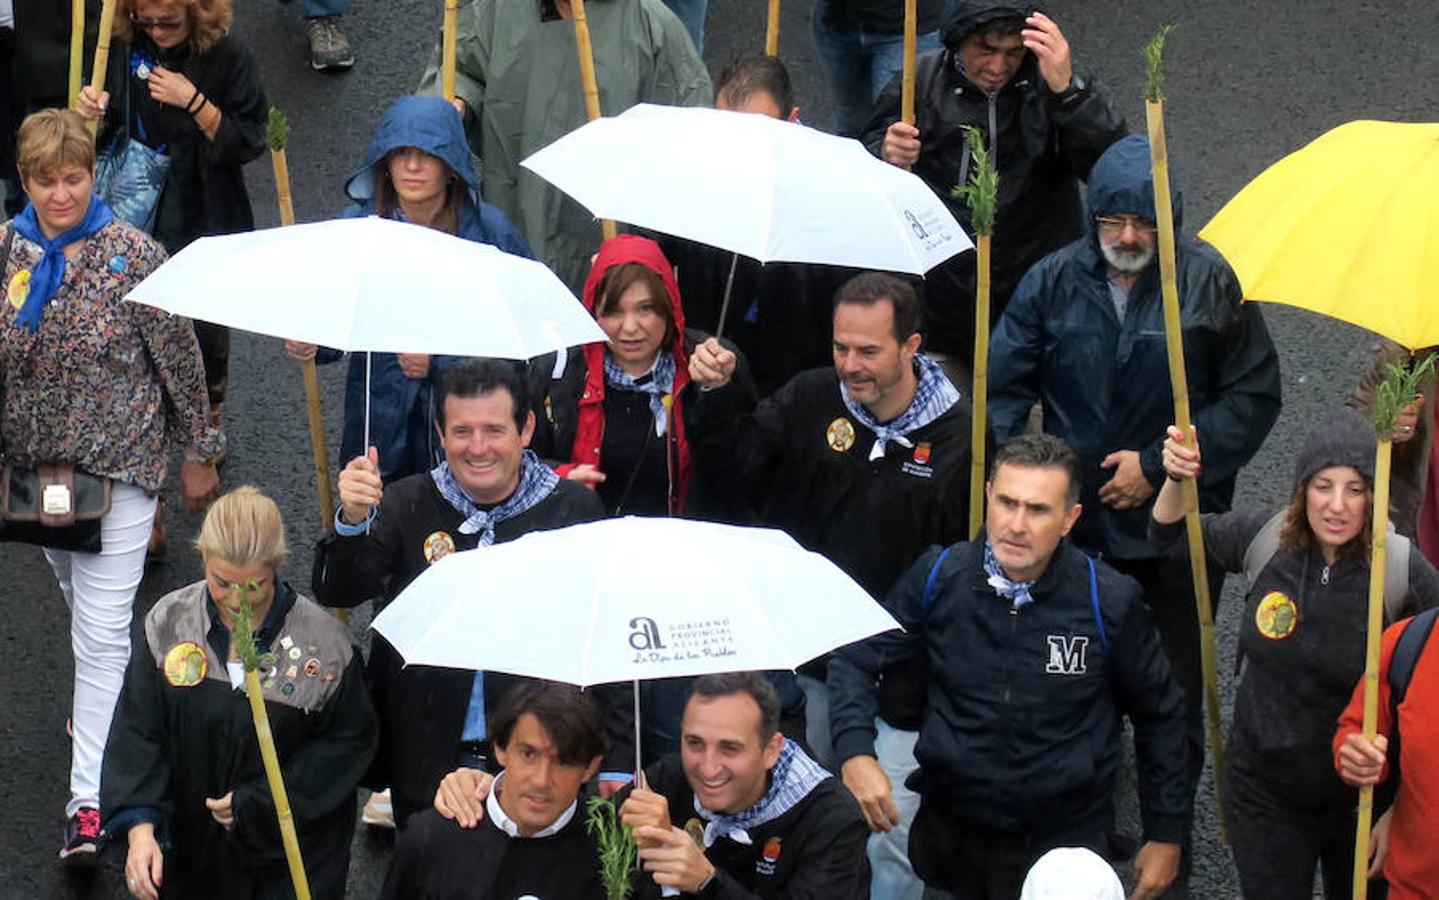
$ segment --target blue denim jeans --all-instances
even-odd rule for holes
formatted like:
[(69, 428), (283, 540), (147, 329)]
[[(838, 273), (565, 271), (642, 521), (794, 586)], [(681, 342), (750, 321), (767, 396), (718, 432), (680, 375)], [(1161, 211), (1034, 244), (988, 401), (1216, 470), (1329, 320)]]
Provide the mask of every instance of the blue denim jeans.
[(689, 34), (698, 54), (702, 54), (704, 47), (704, 29), (706, 12), (709, 0), (663, 0), (664, 4), (679, 18)]
[(869, 839), (867, 849), (872, 871), (871, 897), (875, 900), (922, 900), (924, 885), (914, 873), (908, 857), (909, 832), (920, 804), (920, 796), (906, 787), (905, 780), (919, 768), (913, 752), (919, 732), (899, 730), (876, 716), (875, 756), (891, 782), (891, 796), (898, 810), (900, 821), (891, 831), (873, 834)]
[[(812, 16), (812, 26), (817, 48), (825, 64), (836, 105), (836, 131), (841, 135), (857, 137), (870, 117), (875, 100), (883, 89), (903, 68), (903, 34), (876, 32), (841, 17), (840, 0), (816, 0)], [(940, 47), (940, 31), (934, 30), (917, 36), (916, 55), (936, 50)]]
[(343, 16), (348, 10), (349, 0), (304, 0), (306, 18), (311, 18), (335, 16)]

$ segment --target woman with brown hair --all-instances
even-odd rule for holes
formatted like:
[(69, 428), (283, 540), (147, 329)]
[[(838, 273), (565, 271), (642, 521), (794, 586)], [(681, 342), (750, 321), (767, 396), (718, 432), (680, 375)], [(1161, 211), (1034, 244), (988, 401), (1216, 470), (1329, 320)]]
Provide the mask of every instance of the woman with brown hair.
[[(171, 157), (151, 232), (171, 256), (199, 237), (253, 230), (254, 219), (241, 168), (264, 153), (267, 103), (251, 51), (229, 35), (233, 0), (117, 0), (109, 68), (103, 92), (90, 85), (81, 90), (75, 109), (88, 119), (104, 121), (97, 145), (104, 148), (121, 132)], [(212, 414), (218, 426), (227, 385), (230, 344), (229, 328), (196, 321)], [(158, 517), (153, 550), (163, 550), (163, 528)]]
[[(1355, 410), (1343, 408), (1307, 435), (1297, 456), (1293, 493), (1285, 509), (1243, 509), (1203, 516), (1205, 550), (1224, 571), (1246, 574), (1249, 584), (1239, 632), (1240, 669), (1229, 739), (1225, 809), (1230, 841), (1245, 897), (1310, 900), (1316, 867), (1321, 866), (1326, 898), (1348, 897), (1351, 885), (1357, 797), (1334, 772), (1331, 745), (1335, 724), (1364, 668), (1376, 436), (1371, 424)], [(1158, 547), (1183, 545), (1182, 479), (1199, 475), (1200, 452), (1183, 446), (1179, 429), (1171, 427), (1162, 453), (1167, 478), (1154, 504), (1149, 537)], [(1390, 622), (1439, 604), (1439, 575), (1420, 553), (1411, 551), (1405, 571), (1386, 573)]]
[(75, 665), (68, 829), (59, 855), (73, 864), (93, 861), (99, 833), (100, 764), (129, 649), (132, 608), (144, 567), (147, 541), (170, 455), (176, 447), (186, 449), (180, 476), (181, 495), (193, 512), (201, 509), (219, 485), (213, 461), (224, 448), (223, 436), (210, 424), (199, 351), (189, 321), (123, 298), (162, 263), (165, 251), (139, 230), (119, 220), (92, 194), (95, 147), (82, 119), (71, 111), (47, 110), (28, 116), (19, 131), (18, 168), (30, 204), (0, 236), (0, 272), (8, 301), (0, 305), (0, 449), (13, 492), (23, 480), (35, 485), (40, 465), (69, 467), (110, 481), (110, 506), (100, 521), (99, 540), (90, 546), (59, 545), (49, 534), (44, 537), (45, 554), (70, 610)]

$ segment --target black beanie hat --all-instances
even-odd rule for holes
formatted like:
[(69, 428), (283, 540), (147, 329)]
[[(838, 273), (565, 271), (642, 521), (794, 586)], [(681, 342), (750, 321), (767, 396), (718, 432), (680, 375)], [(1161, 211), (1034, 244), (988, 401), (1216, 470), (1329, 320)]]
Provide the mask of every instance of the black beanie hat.
[(1296, 489), (1303, 487), (1318, 471), (1335, 466), (1348, 466), (1356, 469), (1369, 486), (1373, 487), (1377, 440), (1375, 430), (1368, 418), (1355, 409), (1345, 406), (1310, 431), (1296, 458), (1294, 485)]

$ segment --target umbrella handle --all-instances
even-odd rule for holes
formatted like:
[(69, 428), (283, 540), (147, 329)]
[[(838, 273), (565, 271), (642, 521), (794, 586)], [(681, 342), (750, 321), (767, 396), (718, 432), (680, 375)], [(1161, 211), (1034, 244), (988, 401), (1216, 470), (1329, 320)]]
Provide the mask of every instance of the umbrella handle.
[(365, 358), (365, 386), (363, 440), (361, 451), (363, 455), (368, 455), (370, 444), (371, 396), (371, 373), (372, 355), (370, 351), (366, 351)]

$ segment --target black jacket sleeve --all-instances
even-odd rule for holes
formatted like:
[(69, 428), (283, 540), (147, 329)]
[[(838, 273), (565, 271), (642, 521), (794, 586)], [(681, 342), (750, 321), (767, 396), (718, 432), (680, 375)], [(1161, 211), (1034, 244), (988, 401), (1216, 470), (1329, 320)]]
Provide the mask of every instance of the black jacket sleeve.
[(686, 411), (686, 430), (696, 474), (715, 488), (729, 487), (752, 498), (761, 491), (777, 460), (792, 437), (791, 410), (795, 402), (794, 381), (753, 408), (745, 401), (753, 396), (753, 381), (747, 386), (736, 382), (733, 390), (703, 392), (698, 390)]
[(311, 588), (316, 601), (327, 607), (352, 608), (371, 598), (388, 595), (392, 578), (401, 566), (400, 537), (399, 530), (392, 517), (385, 515), (383, 504), (371, 522), (368, 533), (352, 536), (329, 534), (317, 542), (313, 564)]
[[(890, 591), (883, 604), (899, 622), (903, 630), (889, 631), (839, 649), (829, 661), (827, 683), (831, 694), (830, 725), (837, 760), (841, 763), (857, 755), (874, 755), (875, 717), (878, 711), (877, 691), (880, 672), (925, 652), (922, 599), (929, 573), (939, 559), (942, 548), (932, 547), (911, 566)], [(933, 593), (939, 593), (943, 567)]]
[(1003, 446), (1021, 435), (1026, 427), (1030, 409), (1038, 399), (1044, 344), (1043, 306), (1048, 292), (1053, 288), (1046, 263), (1042, 261), (1030, 270), (1019, 283), (990, 338), (990, 357), (988, 377), (988, 401), (991, 432), (996, 445)]
[[(866, 848), (870, 832), (861, 815), (815, 815), (817, 834), (806, 838), (806, 848), (811, 850), (775, 897), (779, 900), (868, 900), (870, 893), (870, 874)], [(715, 877), (699, 896), (708, 900), (760, 900), (760, 895), (750, 892), (724, 871), (716, 869)]]
[(1127, 123), (1115, 110), (1106, 90), (1092, 78), (1086, 74), (1087, 88), (1066, 101), (1046, 88), (1042, 89), (1057, 136), (1059, 150), (1072, 172), (1081, 180), (1087, 180), (1091, 168), (1109, 146), (1127, 134)]
[(1149, 610), (1136, 593), (1125, 608), (1111, 643), (1112, 677), (1118, 703), (1133, 725), (1138, 772), (1141, 815), (1146, 841), (1182, 842), (1185, 822), (1192, 806), (1192, 797), (1186, 786), (1187, 747), (1184, 694), (1173, 677)]
[(169, 792), (171, 767), (164, 740), (164, 701), (160, 685), (161, 675), (143, 633), (135, 640), (116, 707), (103, 758), (100, 801), (103, 820), (108, 831), (116, 816), (131, 810), (153, 810), (158, 838), (163, 835), (166, 822), (173, 809)]
[[(221, 111), (221, 120), (215, 136), (206, 148), (206, 163), (212, 167), (243, 165), (259, 157), (266, 148), (266, 126), (269, 107), (260, 81), (258, 67), (253, 56), (245, 46), (232, 38), (225, 38), (224, 43), (226, 62), (222, 77), (214, 80), (221, 83), (207, 86), (207, 98)], [(220, 52), (218, 45), (214, 52)]]
[[(316, 714), (307, 740), (280, 763), (286, 791), (297, 828), (303, 827), (334, 812), (343, 803), (353, 803), (355, 790), (375, 754), (379, 728), (364, 681), (361, 658), (357, 650), (342, 675), (339, 689)], [(235, 818), (232, 833), (235, 840), (256, 856), (274, 855), (281, 843), (274, 803), (266, 778), (262, 776), (234, 786), (232, 804)]]

